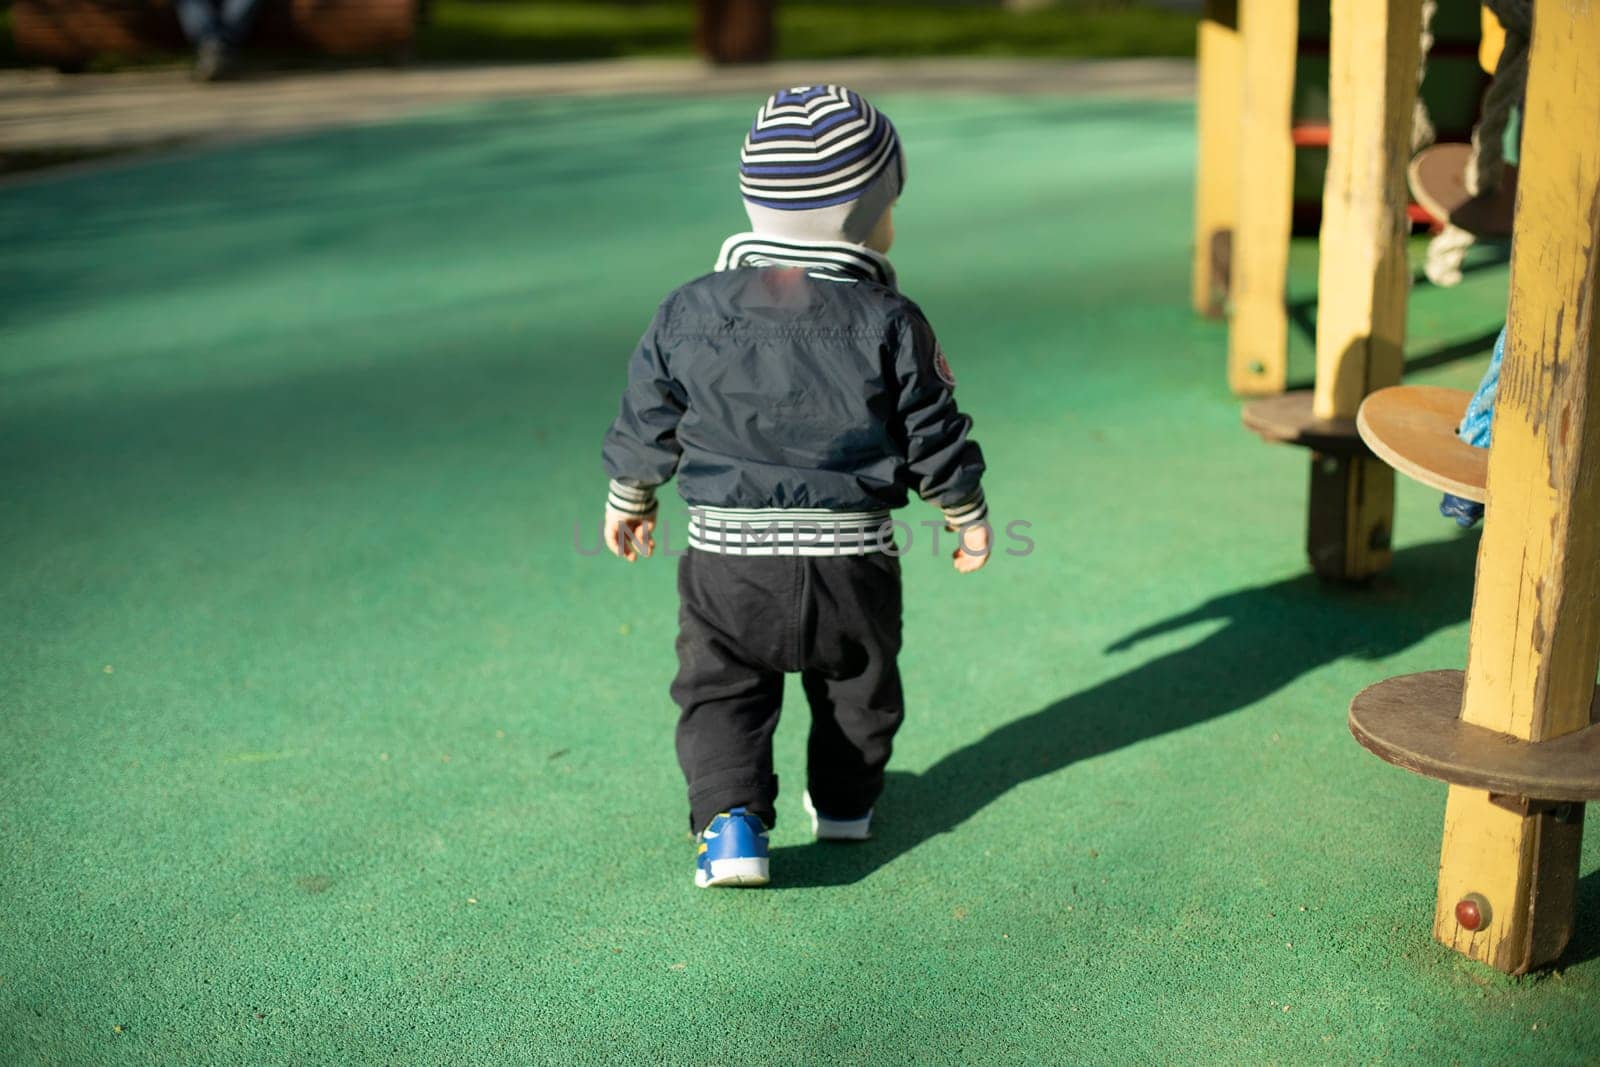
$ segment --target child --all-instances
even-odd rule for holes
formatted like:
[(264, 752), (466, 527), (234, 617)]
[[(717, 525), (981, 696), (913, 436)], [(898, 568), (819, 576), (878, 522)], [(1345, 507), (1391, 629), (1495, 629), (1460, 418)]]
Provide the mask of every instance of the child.
[(800, 672), (812, 714), (804, 805), (819, 840), (865, 840), (903, 708), (896, 658), (901, 640), (900, 567), (889, 513), (906, 502), (909, 487), (942, 509), (946, 527), (959, 532), (955, 569), (970, 574), (986, 562), (990, 538), (980, 481), (985, 462), (951, 393), (955, 382), (919, 307), (899, 293), (886, 253), (894, 236), (890, 212), (905, 179), (901, 144), (890, 121), (856, 93), (838, 86), (803, 86), (777, 92), (759, 111), (741, 153), (741, 188), (753, 230), (727, 239), (713, 273), (689, 282), (665, 298), (632, 358), (620, 413), (605, 437), (603, 456), (610, 483), (605, 522), (606, 546), (628, 562), (652, 553), (657, 488), (675, 474), (690, 511), (688, 546), (679, 564), (679, 670), (670, 690), (681, 711), (675, 744), (688, 787), (691, 831), (697, 833), (696, 885), (760, 885), (769, 881), (767, 832), (776, 822), (772, 745), (786, 673)]

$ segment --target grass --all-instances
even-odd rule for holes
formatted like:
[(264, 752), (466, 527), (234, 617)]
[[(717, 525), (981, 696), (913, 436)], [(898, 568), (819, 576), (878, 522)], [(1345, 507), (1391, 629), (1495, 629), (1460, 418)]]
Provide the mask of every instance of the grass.
[[(854, 0), (779, 3), (776, 53), (781, 60), (850, 56), (996, 55), (1007, 56), (1106, 57), (1193, 54), (1194, 16), (1125, 3), (1072, 4), (1029, 13), (1010, 13), (990, 7), (947, 6), (905, 2), (867, 3)], [(552, 3), (440, 0), (419, 37), (418, 54), (425, 59), (561, 59), (688, 54), (694, 13), (688, 3)]]
[[(778, 3), (777, 58), (804, 59), (852, 56), (945, 56), (964, 55), (1062, 57), (1180, 56), (1193, 54), (1194, 16), (1126, 2), (1075, 2), (1035, 12), (1011, 13), (988, 7), (852, 0), (811, 0)], [(414, 56), (424, 62), (535, 62), (691, 54), (694, 6), (687, 2), (534, 2), (530, 0), (435, 0), (418, 32)], [(0, 66), (28, 65), (11, 40), (8, 4), (0, 1)], [(97, 71), (172, 62), (171, 54), (154, 57), (103, 57), (91, 65)], [(304, 64), (304, 57), (285, 57), (284, 62)]]

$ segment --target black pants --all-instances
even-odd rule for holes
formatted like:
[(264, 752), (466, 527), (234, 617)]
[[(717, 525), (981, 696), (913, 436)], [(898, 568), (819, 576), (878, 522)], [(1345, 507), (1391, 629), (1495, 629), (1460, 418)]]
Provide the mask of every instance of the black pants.
[(818, 811), (843, 820), (866, 814), (880, 793), (894, 735), (903, 720), (903, 697), (896, 659), (901, 643), (900, 561), (889, 555), (801, 557), (744, 557), (688, 550), (679, 564), (680, 630), (677, 645), (680, 668), (670, 692), (681, 709), (676, 738), (678, 757), (688, 784), (691, 830), (700, 831), (716, 813), (742, 805), (773, 827), (778, 784), (773, 768), (772, 739), (780, 714), (785, 673), (800, 672), (812, 714), (808, 751), (808, 788)]

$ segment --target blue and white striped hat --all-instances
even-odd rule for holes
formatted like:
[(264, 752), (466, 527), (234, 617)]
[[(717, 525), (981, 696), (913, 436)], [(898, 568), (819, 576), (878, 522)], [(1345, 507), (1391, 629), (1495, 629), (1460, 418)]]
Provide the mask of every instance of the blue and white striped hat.
[(740, 186), (755, 232), (805, 239), (863, 242), (900, 193), (904, 183), (904, 161), (899, 139), (891, 122), (860, 95), (839, 85), (797, 86), (777, 92), (761, 107), (741, 151)]

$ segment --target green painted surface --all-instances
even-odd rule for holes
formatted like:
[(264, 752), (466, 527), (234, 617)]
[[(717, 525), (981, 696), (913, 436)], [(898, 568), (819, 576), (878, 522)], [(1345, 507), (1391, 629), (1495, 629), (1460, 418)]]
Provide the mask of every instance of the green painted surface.
[[(753, 100), (554, 102), (507, 105), (126, 167), (0, 193), (0, 751), (0, 1061), (8, 1063), (502, 1063), (1581, 1062), (1600, 1047), (1600, 853), (1585, 852), (1580, 928), (1563, 970), (1515, 982), (1451, 955), (1427, 939), (1444, 788), (1380, 764), (1347, 737), (1343, 710), (1355, 690), (1388, 674), (1462, 664), (1475, 540), (1433, 516), (1434, 494), (1403, 483), (1394, 574), (1364, 592), (1321, 589), (1302, 563), (1306, 456), (1255, 441), (1223, 386), (1224, 332), (1186, 309), (1193, 116), (1180, 104), (886, 96), (911, 161), (895, 260), (942, 336), (990, 460), (997, 517), (1030, 521), (1037, 551), (961, 579), (920, 540), (907, 562), (909, 716), (872, 844), (808, 845), (798, 810), (804, 711), (783, 723), (773, 889), (695, 891), (671, 740), (674, 596), (668, 560), (633, 567), (573, 552), (573, 526), (599, 518), (598, 438), (616, 403), (627, 352), (663, 292), (709, 265), (721, 237), (741, 224), (732, 165)], [(1411, 320), (1424, 380), (1472, 386), (1502, 313), (1506, 270), (1490, 263), (1453, 292), (1419, 288)], [(1315, 249), (1300, 244), (1290, 294), (1307, 297)], [(1309, 374), (1309, 345), (1296, 333), (1295, 376)]]

